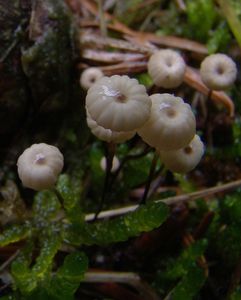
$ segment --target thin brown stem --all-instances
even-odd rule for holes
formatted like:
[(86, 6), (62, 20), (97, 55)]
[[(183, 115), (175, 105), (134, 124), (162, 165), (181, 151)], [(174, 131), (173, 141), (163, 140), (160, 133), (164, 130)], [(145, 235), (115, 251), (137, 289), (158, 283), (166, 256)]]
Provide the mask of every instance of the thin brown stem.
[(151, 184), (151, 183), (153, 179), (157, 163), (159, 156), (157, 152), (158, 151), (155, 151), (151, 165), (149, 174), (145, 188), (143, 196), (141, 200), (140, 204), (145, 204), (145, 203), (147, 199)]
[(213, 146), (212, 129), (212, 118), (211, 114), (212, 110), (212, 104), (211, 100), (213, 91), (210, 89), (208, 93), (206, 102), (208, 107), (207, 110), (206, 124), (207, 130), (207, 143), (210, 148), (214, 147)]
[(146, 147), (141, 153), (136, 154), (132, 154), (126, 155), (124, 159), (121, 162), (118, 168), (113, 175), (110, 181), (110, 185), (109, 183), (110, 188), (112, 187), (115, 181), (123, 168), (124, 165), (130, 160), (134, 160), (142, 157), (149, 153), (151, 150), (151, 148), (150, 147)]
[(156, 294), (155, 292), (146, 282), (142, 281), (142, 280), (138, 274), (129, 272), (123, 272), (103, 271), (89, 271), (85, 273), (84, 282), (99, 283), (120, 283), (128, 285), (133, 287), (138, 291), (139, 291), (143, 298), (143, 299), (154, 300), (158, 300), (159, 298)]
[(109, 143), (107, 144), (106, 153), (106, 171), (105, 176), (104, 185), (101, 198), (99, 205), (99, 206), (94, 217), (94, 221), (97, 219), (98, 215), (102, 209), (106, 199), (106, 197), (109, 187), (110, 178), (113, 160), (115, 152), (116, 146), (116, 144), (114, 143)]

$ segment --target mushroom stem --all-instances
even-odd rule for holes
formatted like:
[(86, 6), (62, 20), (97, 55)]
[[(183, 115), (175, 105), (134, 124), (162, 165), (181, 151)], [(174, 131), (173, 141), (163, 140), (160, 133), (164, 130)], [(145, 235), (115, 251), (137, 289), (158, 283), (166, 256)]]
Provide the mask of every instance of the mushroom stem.
[(145, 149), (141, 152), (138, 154), (129, 154), (126, 156), (124, 158), (121, 162), (118, 168), (114, 173), (111, 179), (109, 184), (109, 188), (111, 188), (112, 187), (114, 183), (124, 166), (128, 161), (138, 159), (148, 154), (152, 149), (152, 148), (147, 145), (146, 145)]
[(207, 134), (206, 132), (207, 139), (207, 143), (210, 148), (211, 149), (213, 145), (212, 130), (212, 121), (211, 112), (213, 105), (212, 101), (211, 101), (213, 90), (211, 89), (209, 89), (206, 102), (208, 107), (207, 111), (206, 122), (206, 126)]
[(146, 200), (147, 199), (151, 184), (155, 171), (157, 163), (159, 156), (157, 151), (155, 151), (151, 164), (148, 178), (146, 184), (143, 196), (140, 202), (140, 204), (145, 204)]
[(109, 186), (111, 172), (113, 160), (114, 154), (115, 156), (116, 144), (112, 142), (109, 143), (107, 143), (106, 152), (106, 169), (104, 185), (100, 202), (98, 208), (96, 212), (93, 220), (95, 221), (97, 219), (98, 215), (102, 209), (105, 202), (107, 193)]

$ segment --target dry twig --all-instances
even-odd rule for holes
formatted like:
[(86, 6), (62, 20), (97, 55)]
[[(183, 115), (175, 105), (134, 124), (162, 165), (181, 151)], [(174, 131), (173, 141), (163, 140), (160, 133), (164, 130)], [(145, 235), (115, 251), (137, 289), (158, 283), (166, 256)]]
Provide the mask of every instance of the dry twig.
[[(193, 201), (197, 199), (205, 197), (209, 197), (221, 192), (225, 192), (236, 188), (240, 186), (241, 186), (241, 179), (235, 181), (218, 186), (216, 186), (202, 190), (187, 194), (175, 196), (176, 197), (169, 197), (165, 199), (158, 200), (155, 202), (162, 202), (167, 204), (168, 205), (172, 205), (177, 204), (183, 202)], [(109, 210), (100, 212), (98, 216), (98, 219), (113, 217), (127, 213), (133, 211), (138, 208), (138, 205), (134, 205), (125, 207), (122, 208)], [(89, 221), (93, 220), (94, 214), (87, 214), (85, 217), (85, 221)]]

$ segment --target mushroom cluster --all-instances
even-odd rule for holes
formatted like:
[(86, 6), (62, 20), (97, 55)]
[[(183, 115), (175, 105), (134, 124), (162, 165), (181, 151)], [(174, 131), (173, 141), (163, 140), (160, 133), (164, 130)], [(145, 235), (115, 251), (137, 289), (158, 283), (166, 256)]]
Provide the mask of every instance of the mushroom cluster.
[(149, 120), (145, 123), (143, 127), (138, 130), (138, 133), (146, 143), (155, 148), (160, 155), (160, 157), (165, 166), (170, 170), (174, 172), (185, 173), (191, 171), (199, 162), (203, 154), (204, 145), (196, 134), (196, 120), (189, 104), (185, 103), (180, 97), (176, 97), (170, 94), (164, 93), (166, 94), (155, 94), (151, 96), (152, 105), (151, 114)]
[[(145, 87), (138, 83), (137, 79), (132, 79), (127, 76), (114, 75), (110, 77), (105, 76), (96, 81), (87, 91), (86, 102), (86, 107), (87, 123), (92, 133), (100, 139), (109, 143), (120, 143), (132, 138), (137, 133), (146, 143), (155, 148), (158, 152), (162, 153), (161, 157), (165, 157), (164, 152), (175, 151), (173, 155), (179, 155), (178, 150), (192, 147), (192, 152), (196, 151), (196, 147), (190, 146), (196, 134), (196, 120), (189, 104), (185, 103), (181, 98), (167, 93), (148, 96)], [(160, 65), (166, 64), (165, 75), (162, 77), (161, 82), (171, 82), (162, 84), (159, 81), (159, 86), (173, 87), (178, 85), (182, 82), (185, 70), (185, 64), (182, 58), (177, 52), (170, 50), (164, 50), (154, 54), (150, 59), (148, 66), (149, 71), (158, 74), (154, 69), (154, 61), (162, 56), (161, 64), (155, 63), (157, 67), (161, 69)], [(164, 164), (174, 171), (179, 170), (183, 172), (191, 170), (190, 164), (185, 168), (173, 167), (169, 164), (165, 164), (165, 159), (163, 159)], [(201, 158), (199, 154), (193, 167), (194, 168)], [(178, 158), (175, 163), (178, 164)]]

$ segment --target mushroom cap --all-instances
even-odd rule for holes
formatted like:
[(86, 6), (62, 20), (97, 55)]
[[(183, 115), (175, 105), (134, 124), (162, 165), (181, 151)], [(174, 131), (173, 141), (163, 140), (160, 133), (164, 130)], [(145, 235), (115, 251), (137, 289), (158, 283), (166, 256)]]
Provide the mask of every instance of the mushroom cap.
[(161, 87), (168, 88), (174, 88), (179, 86), (183, 82), (186, 66), (185, 62), (182, 57), (179, 53), (173, 50), (169, 49), (164, 49), (158, 51), (151, 56), (147, 64), (148, 72), (156, 85)]
[(92, 67), (85, 69), (81, 74), (80, 79), (80, 83), (81, 87), (87, 90), (93, 85), (96, 81), (104, 76), (103, 72), (98, 68), (96, 67)]
[(196, 166), (200, 161), (204, 153), (204, 146), (198, 135), (195, 135), (191, 142), (185, 147), (181, 149), (170, 151), (160, 151), (160, 156), (164, 164), (167, 168), (173, 172), (182, 173), (186, 173), (190, 171), (196, 167)]
[(236, 65), (232, 59), (228, 56), (224, 54), (219, 53), (217, 54), (213, 54), (208, 56), (202, 61), (200, 69), (200, 73), (202, 80), (208, 88), (212, 89), (213, 90), (223, 90), (228, 88), (232, 85), (236, 78), (237, 74), (237, 69)]
[(88, 90), (86, 100), (86, 107), (92, 119), (96, 121), (99, 126), (116, 131), (132, 131), (142, 126), (147, 120), (149, 118), (151, 106), (151, 102), (146, 92), (146, 88), (135, 79), (131, 79), (127, 76), (114, 75), (110, 77), (103, 77), (100, 79)]
[(154, 94), (150, 96), (152, 103), (151, 114), (149, 120), (137, 132), (147, 144), (160, 150), (174, 150), (182, 148), (190, 142), (194, 136), (196, 132), (196, 122), (195, 117), (193, 113), (189, 104), (185, 103), (180, 97), (176, 97), (170, 94), (164, 93), (166, 94)]
[[(112, 162), (112, 166), (111, 171), (113, 173), (119, 168), (120, 164), (120, 162), (118, 158), (114, 155)], [(107, 157), (103, 156), (100, 162), (101, 169), (104, 171), (106, 171), (107, 164), (106, 162), (106, 158)]]
[(98, 125), (96, 121), (93, 120), (87, 110), (87, 124), (93, 134), (101, 140), (108, 142), (122, 143), (130, 139), (134, 136), (136, 132), (135, 131), (125, 132), (121, 132), (113, 131), (109, 129), (105, 129), (104, 127)]
[(17, 162), (18, 172), (20, 178), (24, 186), (38, 191), (49, 188), (53, 187), (56, 181), (58, 176), (62, 170), (64, 163), (64, 159), (62, 154), (59, 149), (54, 146), (43, 143), (38, 144), (34, 144), (30, 147), (26, 149), (19, 157)]

